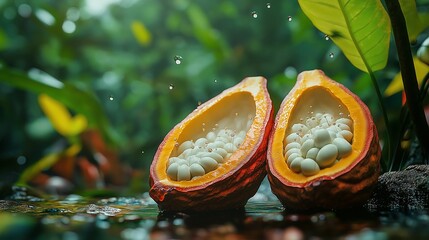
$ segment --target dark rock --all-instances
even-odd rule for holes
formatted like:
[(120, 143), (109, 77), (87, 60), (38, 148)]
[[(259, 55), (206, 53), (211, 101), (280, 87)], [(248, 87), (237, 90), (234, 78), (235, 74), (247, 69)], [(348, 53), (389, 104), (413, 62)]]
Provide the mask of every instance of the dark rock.
[(416, 210), (427, 209), (429, 206), (429, 165), (412, 165), (401, 171), (384, 173), (379, 179), (372, 197), (367, 203), (367, 207), (372, 210)]

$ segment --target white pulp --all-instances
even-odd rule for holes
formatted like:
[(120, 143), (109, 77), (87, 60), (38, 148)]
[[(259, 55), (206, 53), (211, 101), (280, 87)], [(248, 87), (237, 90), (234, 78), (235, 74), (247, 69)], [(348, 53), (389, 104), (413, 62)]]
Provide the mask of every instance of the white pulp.
[[(240, 146), (243, 142), (250, 127), (253, 121), (253, 116), (249, 114), (248, 116), (240, 116), (240, 114), (236, 113), (233, 121), (224, 120), (214, 125), (217, 126), (210, 131), (204, 136), (194, 139), (187, 140), (181, 143), (177, 143), (177, 150), (175, 156), (170, 157), (167, 166), (167, 174), (170, 179), (177, 181), (187, 181), (206, 174), (217, 169), (222, 164), (226, 162), (229, 158)], [(203, 127), (203, 133), (205, 130)]]
[(341, 117), (337, 119), (331, 114), (327, 113), (316, 113), (301, 123), (292, 124), (289, 135), (285, 135), (285, 141), (284, 153), (287, 164), (291, 170), (297, 173), (301, 173), (306, 176), (311, 176), (317, 174), (322, 168), (330, 167), (342, 158), (350, 154), (353, 151), (351, 145), (353, 137), (353, 122), (350, 118)]

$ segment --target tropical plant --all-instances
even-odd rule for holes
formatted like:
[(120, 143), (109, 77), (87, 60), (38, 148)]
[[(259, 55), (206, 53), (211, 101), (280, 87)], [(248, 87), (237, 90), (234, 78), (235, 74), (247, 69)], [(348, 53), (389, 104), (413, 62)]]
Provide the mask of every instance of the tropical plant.
[[(421, 147), (423, 156), (428, 164), (427, 154), (429, 143), (429, 129), (425, 117), (422, 105), (423, 98), (420, 96), (412, 59), (409, 39), (414, 41), (420, 32), (429, 25), (429, 23), (422, 20), (427, 15), (418, 15), (415, 1), (386, 0), (388, 13), (386, 11), (381, 1), (377, 0), (358, 1), (354, 0), (317, 1), (309, 0), (299, 0), (302, 9), (317, 28), (328, 36), (343, 52), (349, 61), (357, 68), (369, 74), (382, 110), (386, 131), (383, 166), (383, 170), (391, 170), (402, 165), (399, 156), (395, 154), (400, 147), (398, 143), (403, 136), (408, 126), (407, 122), (402, 120), (399, 134), (394, 130), (389, 121), (384, 99), (374, 72), (385, 68), (388, 58), (391, 26), (393, 27), (396, 45), (405, 93), (407, 106), (412, 120), (416, 135)], [(398, 81), (393, 81), (396, 86)], [(408, 21), (406, 26), (405, 19)]]
[[(99, 131), (110, 148), (118, 151), (118, 157), (135, 170), (131, 187), (135, 193), (147, 190), (147, 169), (160, 142), (169, 130), (197, 106), (248, 76), (262, 75), (268, 79), (268, 86), (275, 109), (294, 84), (298, 72), (318, 68), (359, 95), (371, 109), (384, 143), (384, 170), (400, 168), (400, 158), (408, 159), (408, 153), (395, 146), (402, 142), (402, 134), (392, 130), (401, 126), (406, 134), (416, 132), (408, 130), (407, 119), (414, 119), (414, 111), (403, 110), (404, 122), (400, 124), (399, 95), (391, 91), (386, 98), (382, 93), (399, 69), (389, 46), (391, 20), (379, 0), (351, 1), (291, 1), (274, 0), (269, 2), (239, 1), (137, 1), (131, 0), (109, 1), (59, 1), (51, 0), (13, 1), (0, 1), (0, 165), (0, 185), (26, 179), (22, 173), (47, 157), (60, 153), (54, 146), (59, 140), (72, 144), (82, 140), (74, 137), (66, 137), (59, 132), (38, 103), (39, 94), (45, 94), (59, 103), (73, 116), (85, 116), (89, 128)], [(429, 22), (426, 14), (421, 12), (428, 0), (408, 1), (400, 1), (405, 16), (410, 39), (417, 47)], [(385, 112), (378, 111), (377, 100), (385, 105)], [(379, 122), (383, 115), (389, 117), (389, 125)], [(374, 91), (367, 88), (373, 84), (379, 98), (374, 98)], [(417, 73), (428, 71), (416, 64)], [(391, 132), (390, 145), (384, 132)], [(421, 100), (427, 84), (422, 83)], [(346, 27), (337, 30), (336, 22)], [(398, 85), (396, 92), (402, 90), (402, 84)], [(314, 29), (312, 22), (321, 30)], [(396, 79), (391, 85), (399, 84)], [(402, 150), (394, 155), (395, 149)]]

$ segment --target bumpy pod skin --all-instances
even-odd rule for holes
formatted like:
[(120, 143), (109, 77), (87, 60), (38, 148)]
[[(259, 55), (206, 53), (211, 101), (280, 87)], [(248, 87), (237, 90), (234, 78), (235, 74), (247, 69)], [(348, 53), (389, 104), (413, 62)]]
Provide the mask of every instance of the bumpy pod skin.
[(350, 208), (362, 205), (366, 200), (370, 198), (380, 174), (380, 167), (379, 160), (381, 156), (377, 132), (374, 126), (372, 141), (371, 141), (368, 153), (362, 156), (362, 160), (347, 172), (334, 179), (321, 178), (306, 185), (301, 187), (293, 187), (285, 186), (281, 180), (271, 174), (267, 174), (273, 192), (287, 209), (299, 210), (342, 209)]
[(152, 177), (151, 182), (150, 196), (158, 203), (161, 210), (174, 211), (207, 211), (224, 210), (244, 207), (248, 199), (255, 194), (266, 174), (266, 152), (268, 140), (268, 135), (266, 135), (264, 140), (254, 154), (245, 164), (228, 176), (220, 177), (208, 185), (195, 188), (183, 188), (166, 186), (159, 182), (154, 182)]
[[(268, 160), (267, 169), (272, 191), (282, 203), (286, 209), (297, 210), (299, 211), (333, 209), (343, 209), (361, 206), (371, 195), (380, 174), (380, 163), (381, 151), (376, 127), (373, 121), (369, 111), (365, 104), (355, 95), (342, 85), (331, 80), (321, 70), (314, 70), (301, 73), (295, 86), (284, 100), (277, 116), (268, 147)], [(349, 110), (352, 111), (359, 111), (359, 115), (361, 119), (353, 119), (355, 123), (355, 135), (358, 139), (358, 149), (354, 148), (352, 156), (342, 165), (335, 165), (310, 178), (298, 181), (289, 172), (280, 170), (277, 166), (283, 166), (277, 162), (283, 161), (280, 154), (276, 153), (276, 145), (281, 138), (276, 136), (281, 128), (283, 132), (287, 127), (283, 127), (280, 125), (289, 122), (283, 119), (290, 118), (291, 110), (288, 109), (288, 104), (294, 105), (299, 97), (294, 94), (300, 93), (310, 87), (320, 87), (330, 89), (335, 94), (336, 88), (340, 91), (343, 97), (347, 95), (348, 101), (354, 101), (359, 106), (359, 110)], [(317, 83), (312, 84), (308, 78), (317, 78)], [(367, 122), (364, 125), (362, 121)]]
[[(252, 148), (237, 150), (242, 152), (231, 157), (237, 157), (228, 161), (237, 162), (228, 171), (216, 170), (210, 173), (214, 176), (204, 182), (192, 184), (192, 179), (187, 186), (187, 183), (175, 182), (168, 179), (159, 172), (159, 164), (165, 164), (166, 159), (161, 156), (165, 145), (174, 138), (178, 136), (176, 133), (181, 124), (178, 124), (165, 138), (158, 149), (151, 166), (150, 173), (150, 189), (149, 194), (158, 204), (160, 210), (171, 211), (182, 211), (191, 212), (224, 210), (244, 207), (248, 199), (253, 196), (256, 192), (266, 174), (266, 154), (269, 136), (274, 123), (274, 114), (272, 104), (266, 86), (266, 80), (261, 77), (243, 79), (241, 83), (225, 91), (214, 98), (203, 104), (186, 118), (182, 123), (204, 111), (210, 111), (211, 106), (215, 104), (217, 100), (235, 92), (246, 91), (247, 85), (258, 84), (260, 89), (257, 94), (252, 92), (254, 97), (259, 99), (263, 106), (256, 104), (256, 108), (265, 108), (256, 111), (257, 113), (262, 111), (265, 112), (264, 116), (255, 115), (255, 122), (251, 128), (262, 132), (257, 139), (252, 139), (252, 135), (245, 138), (251, 138)], [(253, 127), (254, 124), (259, 126)]]

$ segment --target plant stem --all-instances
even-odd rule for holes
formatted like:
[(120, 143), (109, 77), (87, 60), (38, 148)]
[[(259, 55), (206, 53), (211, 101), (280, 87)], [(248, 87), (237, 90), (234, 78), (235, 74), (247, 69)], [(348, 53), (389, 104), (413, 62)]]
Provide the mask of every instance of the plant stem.
[[(384, 161), (384, 163), (389, 163), (391, 160), (391, 145), (389, 121), (386, 109), (384, 104), (382, 100), (383, 98), (379, 87), (375, 77), (372, 71), (368, 71), (369, 74), (374, 87), (378, 98), (378, 101), (382, 111), (383, 117), (384, 122), (386, 130), (386, 143), (383, 145), (387, 147), (387, 161)], [(385, 171), (387, 166), (382, 166), (382, 167)], [(391, 168), (391, 164), (389, 164), (390, 166)], [(390, 167), (389, 170), (390, 172)]]
[(386, 4), (392, 27), (398, 55), (405, 93), (407, 101), (406, 103), (410, 113), (412, 121), (414, 122), (416, 134), (425, 155), (427, 154), (427, 148), (429, 145), (429, 127), (426, 120), (421, 102), (419, 98), (419, 92), (413, 60), (411, 52), (405, 20), (398, 0), (386, 0)]
[[(397, 139), (397, 141), (394, 146), (395, 151), (393, 157), (393, 167), (390, 167), (396, 170), (401, 170), (403, 169), (404, 155), (407, 150), (402, 148), (401, 143), (404, 139), (404, 135), (408, 128), (409, 130), (410, 128), (410, 116), (408, 108), (406, 106), (402, 106), (401, 111), (400, 117), (399, 132), (399, 136)], [(420, 92), (419, 97), (421, 102), (423, 102), (429, 87), (429, 73), (427, 73), (425, 77), (424, 77), (420, 88)], [(428, 160), (429, 160), (427, 157), (426, 159), (426, 164), (429, 164)], [(408, 141), (412, 141), (412, 139), (408, 139)]]

